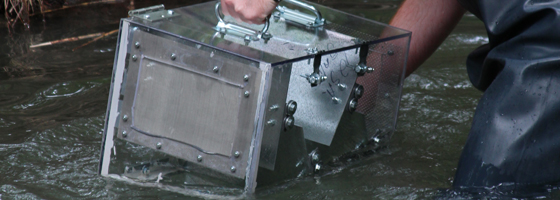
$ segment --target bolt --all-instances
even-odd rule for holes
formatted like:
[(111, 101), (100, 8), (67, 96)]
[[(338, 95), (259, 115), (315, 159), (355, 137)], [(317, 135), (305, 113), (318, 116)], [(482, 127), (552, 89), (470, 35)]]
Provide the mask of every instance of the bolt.
[(332, 97), (332, 101), (336, 104), (338, 104), (342, 101), (337, 97)]
[(344, 90), (347, 88), (346, 84), (345, 84), (340, 83), (336, 85), (340, 88), (339, 89), (343, 91)]
[(236, 169), (235, 165), (234, 167), (233, 165), (230, 169), (231, 172), (234, 173), (235, 173)]
[(297, 108), (297, 102), (292, 100), (290, 100), (287, 105), (288, 114), (292, 115), (296, 112)]
[(249, 91), (245, 91), (244, 94), (245, 97), (249, 97), (250, 93)]
[(394, 55), (394, 52), (391, 50), (390, 50), (386, 53), (390, 56)]
[(160, 142), (159, 141), (156, 145), (157, 150), (158, 149), (161, 149), (162, 147), (162, 143)]
[(135, 44), (134, 44), (137, 49), (140, 48), (140, 43), (139, 42), (135, 42)]
[(360, 98), (363, 96), (364, 88), (362, 85), (357, 85), (354, 89), (354, 94), (355, 98), (359, 99)]
[(272, 105), (269, 109), (270, 111), (274, 111), (278, 110), (279, 106), (276, 104)]
[(136, 61), (137, 60), (137, 56), (135, 55), (132, 56), (133, 61)]
[(326, 76), (321, 76), (320, 78), (321, 82), (325, 81), (329, 78)]
[(175, 60), (176, 58), (176, 54), (172, 53), (170, 58), (172, 59), (170, 60)]
[(218, 73), (219, 71), (219, 67), (218, 66), (214, 66), (213, 68), (213, 72)]
[(357, 107), (357, 103), (358, 103), (356, 99), (353, 99), (349, 101), (349, 108), (351, 112), (354, 112), (355, 111)]
[(200, 162), (201, 162), (203, 158), (201, 157), (203, 156), (199, 155), (197, 157), (197, 161)]
[(234, 155), (236, 158), (240, 157), (241, 153), (239, 151), (235, 151), (234, 154)]
[(123, 137), (127, 137), (128, 133), (125, 131), (122, 132), (122, 137), (125, 138)]
[(367, 73), (370, 73), (374, 71), (374, 68), (370, 67), (369, 66), (366, 70)]
[(272, 119), (270, 120), (268, 120), (267, 123), (268, 125), (273, 126), (276, 124), (276, 120)]
[(249, 75), (244, 75), (243, 78), (244, 81), (247, 82), (249, 81)]
[(315, 167), (315, 172), (319, 172), (321, 169), (321, 165), (320, 164), (316, 164)]
[(295, 121), (293, 116), (289, 116), (285, 118), (284, 122), (284, 126), (286, 129), (290, 129), (293, 128), (294, 124), (294, 120)]
[(311, 157), (313, 158), (311, 159), (315, 162), (318, 162), (319, 160), (319, 155), (317, 153), (313, 153)]
[(122, 119), (125, 123), (128, 119), (128, 116), (126, 115), (124, 115)]
[(171, 15), (175, 14), (174, 13), (174, 11), (170, 10), (168, 10), (168, 14)]

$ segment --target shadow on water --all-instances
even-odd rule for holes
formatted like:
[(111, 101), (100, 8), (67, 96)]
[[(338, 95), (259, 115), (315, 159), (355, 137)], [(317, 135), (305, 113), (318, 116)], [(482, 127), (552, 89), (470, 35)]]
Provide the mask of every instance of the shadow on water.
[[(130, 8), (140, 8), (162, 3), (171, 8), (204, 2), (199, 0), (191, 1), (166, 0), (162, 1), (141, 1), (79, 6), (38, 15), (31, 16), (29, 30), (20, 25), (11, 32), (3, 25), (0, 29), (0, 133), (0, 157), (4, 159), (0, 167), (0, 199), (130, 199), (134, 198), (157, 199), (186, 198), (182, 195), (156, 189), (139, 187), (116, 181), (104, 179), (97, 175), (103, 125), (117, 36), (111, 35), (79, 49), (71, 51), (88, 40), (58, 44), (39, 48), (28, 48), (33, 44), (94, 33), (108, 32), (118, 28), (119, 19), (125, 17)], [(559, 198), (557, 186), (538, 187), (535, 193), (511, 194), (514, 189), (506, 190), (486, 189), (476, 194), (445, 190), (451, 186), (458, 159), (469, 130), (475, 107), (482, 93), (473, 88), (468, 79), (464, 65), (466, 56), (471, 51), (488, 40), (481, 22), (467, 13), (456, 29), (432, 57), (416, 72), (405, 81), (397, 129), (388, 147), (357, 162), (351, 162), (322, 177), (308, 177), (260, 190), (255, 197), (262, 199), (399, 199), (499, 198), (514, 196), (528, 198)], [(390, 0), (318, 0), (319, 3), (382, 22), (388, 22), (401, 2)], [(0, 24), (6, 24), (5, 19), (0, 19)]]

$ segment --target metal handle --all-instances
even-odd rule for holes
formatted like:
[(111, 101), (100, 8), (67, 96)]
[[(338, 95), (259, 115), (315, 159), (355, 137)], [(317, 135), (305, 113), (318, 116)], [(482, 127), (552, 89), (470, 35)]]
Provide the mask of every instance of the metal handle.
[(315, 7), (297, 0), (285, 0), (283, 1), (303, 8), (308, 10), (312, 12), (316, 15), (315, 22), (315, 24), (318, 24), (323, 25), (324, 21), (324, 20), (321, 14)]
[(270, 23), (268, 16), (265, 20), (265, 25), (261, 31), (257, 31), (241, 26), (234, 24), (228, 23), (223, 19), (221, 11), (221, 4), (222, 3), (218, 2), (215, 7), (215, 14), (219, 21), (216, 29), (224, 35), (227, 31), (231, 32), (235, 35), (238, 35), (245, 38), (246, 43), (252, 41), (257, 41), (260, 37), (266, 41), (271, 38), (271, 34), (265, 33), (268, 31)]

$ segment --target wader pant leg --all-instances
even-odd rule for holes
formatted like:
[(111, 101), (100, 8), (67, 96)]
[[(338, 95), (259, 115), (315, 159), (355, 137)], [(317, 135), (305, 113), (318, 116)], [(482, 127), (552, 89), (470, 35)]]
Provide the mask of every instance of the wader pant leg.
[[(471, 129), (460, 159), (453, 185), (457, 188), (468, 187), (488, 187), (512, 183), (517, 186), (539, 184), (560, 183), (560, 25), (558, 3), (547, 5), (540, 5), (536, 2), (522, 6), (522, 14), (510, 13), (497, 19), (505, 23), (520, 17), (517, 22), (505, 30), (497, 30), (498, 26), (492, 21), (485, 21), (488, 30), (491, 45), (493, 38), (509, 33), (511, 38), (497, 45), (482, 46), (470, 55), (467, 63), (469, 76), (476, 87), (485, 91), (476, 109)], [(485, 82), (488, 84), (487, 88), (479, 85)], [(479, 68), (470, 67), (479, 65)]]

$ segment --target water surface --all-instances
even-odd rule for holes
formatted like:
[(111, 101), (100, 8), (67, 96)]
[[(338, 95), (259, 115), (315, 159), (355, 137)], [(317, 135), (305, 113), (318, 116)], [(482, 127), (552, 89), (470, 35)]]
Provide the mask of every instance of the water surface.
[[(27, 48), (32, 44), (117, 29), (120, 18), (126, 17), (128, 9), (164, 3), (168, 9), (203, 1), (148, 1), (129, 3), (99, 4), (71, 8), (33, 16), (27, 30), (21, 25), (10, 31), (4, 25), (0, 30), (0, 131), (0, 175), (0, 199), (130, 199), (134, 198), (159, 199), (193, 198), (157, 189), (140, 187), (102, 178), (97, 175), (104, 119), (110, 84), (110, 79), (116, 42), (116, 35), (109, 36), (77, 50), (71, 51), (87, 41), (73, 42), (32, 49)], [(262, 188), (255, 196), (259, 199), (417, 199), (432, 198), (438, 191), (451, 186), (457, 162), (468, 133), (476, 105), (482, 94), (471, 86), (466, 73), (465, 60), (468, 53), (488, 40), (482, 23), (472, 15), (466, 14), (456, 29), (431, 58), (418, 70), (405, 80), (402, 99), (396, 131), (388, 147), (365, 159), (351, 164), (320, 178), (305, 178), (278, 186)], [(318, 3), (382, 22), (388, 22), (398, 7), (400, 0), (313, 0)], [(555, 198), (553, 193), (545, 193), (539, 196)], [(6, 24), (5, 19), (0, 19), (0, 24)]]

